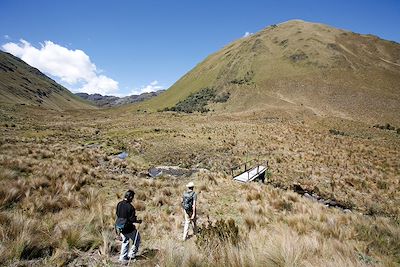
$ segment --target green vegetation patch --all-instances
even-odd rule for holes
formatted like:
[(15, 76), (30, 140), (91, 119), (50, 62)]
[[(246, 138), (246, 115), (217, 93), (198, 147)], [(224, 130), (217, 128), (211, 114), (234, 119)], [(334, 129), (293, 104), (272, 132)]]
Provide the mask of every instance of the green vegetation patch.
[(254, 76), (254, 72), (252, 71), (250, 71), (246, 72), (246, 73), (243, 78), (239, 79), (235, 79), (229, 82), (233, 84), (237, 84), (242, 85), (242, 84), (249, 85), (253, 83), (252, 80)]
[(386, 125), (381, 125), (377, 124), (372, 127), (380, 129), (382, 130), (395, 131), (396, 131), (397, 134), (400, 134), (400, 127), (396, 129), (396, 127), (392, 125), (391, 125), (388, 123), (384, 124)]
[(206, 107), (208, 103), (212, 102), (217, 103), (225, 102), (229, 99), (230, 93), (217, 94), (215, 89), (206, 87), (197, 92), (190, 95), (185, 99), (179, 102), (174, 106), (170, 108), (166, 108), (162, 111), (175, 111), (188, 113), (199, 112), (203, 113), (211, 110)]

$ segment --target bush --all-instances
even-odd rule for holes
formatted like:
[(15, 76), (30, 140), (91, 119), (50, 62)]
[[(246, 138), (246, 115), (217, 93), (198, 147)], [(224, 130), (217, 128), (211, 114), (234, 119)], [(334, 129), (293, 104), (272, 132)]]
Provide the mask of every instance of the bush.
[(173, 111), (189, 113), (198, 112), (205, 113), (211, 111), (205, 106), (210, 102), (214, 102), (216, 103), (221, 102), (225, 102), (229, 99), (230, 95), (229, 93), (224, 93), (217, 96), (215, 89), (206, 87), (195, 93), (190, 95), (184, 100), (178, 102), (175, 106), (171, 107), (167, 107), (162, 111)]
[(343, 136), (346, 134), (344, 132), (334, 129), (330, 129), (329, 132), (334, 135), (339, 135)]
[(376, 124), (372, 126), (375, 128), (377, 128), (383, 130), (395, 131), (399, 134), (400, 134), (400, 128), (399, 128), (396, 130), (396, 127), (393, 126), (388, 123), (384, 124), (386, 125), (382, 125)]
[(290, 55), (289, 58), (292, 62), (296, 62), (301, 61), (308, 59), (307, 53), (306, 55), (303, 51), (300, 51), (300, 52)]
[(250, 71), (246, 72), (246, 73), (243, 78), (239, 79), (237, 78), (230, 81), (230, 83), (235, 84), (240, 84), (238, 85), (245, 84), (250, 85), (253, 77), (254, 77), (254, 73), (253, 71)]

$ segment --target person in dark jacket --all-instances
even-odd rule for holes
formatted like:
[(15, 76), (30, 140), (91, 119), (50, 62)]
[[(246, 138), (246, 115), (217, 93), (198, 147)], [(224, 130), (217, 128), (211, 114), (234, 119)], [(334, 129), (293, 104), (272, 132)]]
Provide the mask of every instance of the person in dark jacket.
[[(119, 260), (122, 261), (127, 261), (135, 258), (137, 252), (138, 252), (141, 240), (140, 235), (134, 224), (135, 223), (141, 223), (141, 220), (137, 220), (135, 209), (131, 203), (134, 197), (134, 193), (132, 190), (128, 190), (125, 194), (124, 199), (117, 204), (116, 213), (117, 217), (116, 224), (116, 228), (120, 235), (122, 239), (121, 250)], [(131, 249), (129, 251), (129, 243), (131, 239), (133, 242)]]

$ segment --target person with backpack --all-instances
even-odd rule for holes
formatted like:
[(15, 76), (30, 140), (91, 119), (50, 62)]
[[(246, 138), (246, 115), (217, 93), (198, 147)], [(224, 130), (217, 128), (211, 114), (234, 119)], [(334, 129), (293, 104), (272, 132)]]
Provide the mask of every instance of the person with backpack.
[(197, 229), (196, 226), (196, 207), (197, 195), (195, 191), (194, 193), (194, 184), (195, 183), (191, 182), (186, 185), (188, 189), (183, 195), (182, 205), (184, 213), (185, 221), (184, 225), (183, 240), (184, 242), (187, 238), (189, 229), (189, 224), (192, 224), (194, 234), (196, 234)]
[[(124, 262), (134, 260), (137, 253), (139, 249), (141, 238), (139, 233), (134, 224), (135, 223), (141, 223), (141, 220), (137, 220), (135, 209), (132, 204), (135, 192), (129, 189), (125, 194), (124, 199), (118, 203), (116, 209), (116, 213), (117, 217), (115, 225), (116, 232), (122, 240), (121, 249), (119, 259), (119, 261)], [(131, 249), (129, 251), (129, 245), (131, 239), (133, 242)]]

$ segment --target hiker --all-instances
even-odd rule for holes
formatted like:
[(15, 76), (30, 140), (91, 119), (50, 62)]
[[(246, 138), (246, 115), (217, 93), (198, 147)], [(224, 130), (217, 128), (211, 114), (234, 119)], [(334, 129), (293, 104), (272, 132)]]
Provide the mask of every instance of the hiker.
[[(131, 203), (134, 197), (134, 191), (128, 190), (125, 194), (124, 199), (117, 204), (116, 213), (117, 217), (115, 225), (116, 231), (120, 237), (122, 242), (121, 245), (121, 249), (119, 259), (119, 261), (124, 262), (135, 259), (136, 253), (138, 252), (141, 240), (140, 235), (134, 224), (135, 223), (141, 223), (141, 220), (137, 220), (135, 209)], [(131, 239), (133, 242), (131, 249), (129, 250), (129, 243)], [(130, 251), (128, 255), (128, 250)]]
[(184, 241), (187, 239), (189, 227), (189, 224), (192, 224), (194, 234), (196, 234), (197, 229), (196, 226), (196, 207), (197, 195), (194, 191), (194, 184), (195, 183), (191, 182), (186, 185), (188, 189), (188, 191), (184, 192), (183, 197), (182, 205), (184, 213), (185, 221), (184, 225), (183, 240)]

